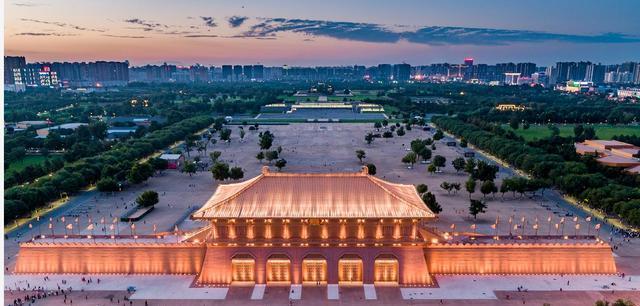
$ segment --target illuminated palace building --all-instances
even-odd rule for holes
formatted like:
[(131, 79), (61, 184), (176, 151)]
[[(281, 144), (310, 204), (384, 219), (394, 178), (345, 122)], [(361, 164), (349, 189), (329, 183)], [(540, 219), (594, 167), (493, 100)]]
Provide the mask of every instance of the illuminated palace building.
[(328, 173), (320, 174), (274, 173), (265, 168), (260, 175), (240, 183), (220, 185), (213, 195), (191, 218), (207, 224), (196, 231), (184, 234), (179, 240), (166, 238), (108, 239), (67, 238), (54, 240), (44, 237), (22, 244), (16, 268), (16, 273), (113, 273), (136, 274), (193, 274), (197, 286), (241, 284), (330, 284), (351, 285), (366, 284), (412, 286), (435, 286), (434, 274), (488, 274), (615, 273), (616, 269), (610, 247), (597, 239), (567, 240), (500, 240), (478, 237), (470, 243), (455, 242), (449, 234), (441, 234), (427, 225), (436, 216), (425, 206), (412, 185), (396, 184), (368, 175), (365, 167), (359, 173)]

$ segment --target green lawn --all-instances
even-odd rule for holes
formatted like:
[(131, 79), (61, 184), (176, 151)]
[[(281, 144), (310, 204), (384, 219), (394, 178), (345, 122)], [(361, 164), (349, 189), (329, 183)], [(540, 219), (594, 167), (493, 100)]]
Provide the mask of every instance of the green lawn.
[[(635, 135), (640, 136), (640, 126), (610, 125), (600, 124), (602, 125), (592, 125), (595, 129), (597, 138), (604, 140), (609, 140), (616, 135)], [(545, 125), (531, 125), (528, 129), (524, 130), (521, 126), (518, 130), (514, 130), (516, 134), (523, 137), (527, 141), (545, 138), (551, 136), (551, 130)], [(560, 124), (556, 125), (560, 131), (560, 136), (566, 137), (567, 136), (573, 136), (574, 134), (573, 130), (574, 126), (569, 124), (565, 125)], [(511, 129), (508, 125), (503, 125), (504, 128)]]
[(14, 171), (19, 171), (30, 165), (35, 165), (43, 163), (45, 159), (45, 157), (40, 155), (27, 155), (22, 159), (18, 161), (11, 163), (6, 170), (6, 173), (11, 173)]

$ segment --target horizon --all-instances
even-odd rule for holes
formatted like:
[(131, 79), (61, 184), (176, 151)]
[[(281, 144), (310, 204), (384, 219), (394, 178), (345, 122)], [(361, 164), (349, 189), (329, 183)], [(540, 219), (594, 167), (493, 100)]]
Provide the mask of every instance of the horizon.
[(596, 1), (583, 1), (578, 11), (573, 3), (540, 2), (523, 5), (492, 0), (481, 3), (462, 1), (456, 3), (408, 0), (392, 5), (379, 1), (352, 1), (344, 3), (333, 0), (321, 4), (309, 2), (246, 1), (242, 3), (227, 4), (193, 1), (179, 5), (169, 1), (114, 1), (107, 3), (87, 2), (75, 0), (53, 1), (12, 0), (6, 3), (5, 55), (26, 56), (28, 62), (127, 60), (134, 66), (168, 63), (178, 65), (220, 66), (227, 63), (260, 64), (267, 66), (321, 66), (376, 65), (380, 63), (408, 63), (412, 65), (423, 65), (429, 63), (459, 63), (466, 57), (472, 57), (479, 63), (530, 62), (545, 66), (561, 61), (587, 60), (597, 63), (609, 64), (640, 60), (640, 20), (633, 15), (640, 7), (640, 2), (628, 0), (607, 4)]

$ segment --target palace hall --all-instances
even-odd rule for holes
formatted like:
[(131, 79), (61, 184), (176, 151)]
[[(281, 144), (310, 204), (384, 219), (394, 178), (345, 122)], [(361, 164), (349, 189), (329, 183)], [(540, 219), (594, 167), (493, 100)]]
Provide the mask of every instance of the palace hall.
[(173, 240), (170, 233), (160, 239), (156, 237), (83, 239), (76, 237), (55, 240), (45, 236), (22, 243), (15, 273), (142, 274), (194, 274), (194, 286), (218, 286), (256, 284), (279, 285), (285, 284), (319, 285), (323, 284), (356, 285), (367, 284), (409, 286), (437, 286), (437, 275), (462, 274), (614, 274), (616, 268), (610, 246), (598, 239), (571, 240), (554, 239), (495, 239), (478, 235), (472, 239), (460, 240), (464, 233), (454, 239), (451, 234), (437, 231), (432, 224), (437, 217), (423, 202), (413, 185), (393, 183), (368, 174), (365, 166), (361, 172), (345, 173), (298, 173), (272, 172), (266, 166), (258, 176), (239, 183), (221, 184), (209, 199), (190, 218), (203, 226)]

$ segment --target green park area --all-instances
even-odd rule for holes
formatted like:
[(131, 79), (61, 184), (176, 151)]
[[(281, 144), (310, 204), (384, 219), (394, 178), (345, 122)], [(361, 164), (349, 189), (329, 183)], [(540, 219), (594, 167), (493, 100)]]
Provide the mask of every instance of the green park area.
[(38, 165), (44, 162), (45, 158), (44, 156), (38, 155), (28, 155), (17, 161), (13, 162), (9, 164), (7, 169), (6, 170), (7, 173), (12, 173), (15, 171), (20, 171), (27, 167), (28, 166), (34, 165)]
[[(640, 125), (615, 125), (598, 124), (594, 125), (584, 125), (594, 127), (598, 139), (609, 140), (616, 135), (631, 135), (640, 136)], [(522, 136), (527, 142), (535, 139), (541, 139), (546, 138), (552, 135), (552, 131), (548, 125), (532, 125), (527, 129), (523, 129), (521, 125), (517, 130), (513, 131), (519, 136)], [(575, 125), (569, 124), (559, 124), (555, 126), (559, 128), (560, 136), (566, 137), (575, 135), (573, 130)], [(508, 125), (502, 125), (506, 129), (512, 130)]]

